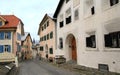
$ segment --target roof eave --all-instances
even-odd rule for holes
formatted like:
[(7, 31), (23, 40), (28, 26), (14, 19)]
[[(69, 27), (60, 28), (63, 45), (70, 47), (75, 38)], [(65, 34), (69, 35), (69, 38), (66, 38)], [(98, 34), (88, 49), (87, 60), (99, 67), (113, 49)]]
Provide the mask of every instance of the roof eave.
[(58, 15), (64, 2), (66, 0), (60, 0), (56, 10), (53, 16), (55, 18), (57, 18)]

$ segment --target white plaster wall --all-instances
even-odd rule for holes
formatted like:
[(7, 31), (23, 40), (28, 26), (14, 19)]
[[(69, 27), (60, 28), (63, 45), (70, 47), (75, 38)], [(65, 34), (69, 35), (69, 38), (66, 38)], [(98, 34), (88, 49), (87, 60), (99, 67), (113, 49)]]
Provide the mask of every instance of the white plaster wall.
[[(70, 58), (69, 53), (70, 53), (67, 49), (65, 42), (66, 42), (66, 38), (71, 32), (74, 35), (77, 41), (76, 40), (77, 50), (77, 64), (79, 65), (83, 65), (89, 67), (98, 68), (98, 64), (108, 64), (109, 68), (109, 70), (115, 72), (119, 72), (120, 74), (120, 49), (113, 48), (111, 49), (106, 49), (104, 46), (104, 34), (106, 30), (105, 30), (104, 26), (107, 22), (108, 26), (110, 22), (117, 18), (120, 18), (119, 14), (120, 10), (120, 4), (114, 5), (116, 6), (108, 7), (107, 9), (103, 9), (103, 6), (102, 1), (104, 0), (95, 0), (96, 4), (95, 5), (95, 15), (86, 17), (84, 17), (84, 3), (83, 5), (84, 0), (80, 0), (80, 5), (76, 7), (77, 9), (79, 6), (80, 11), (79, 16), (79, 21), (74, 21), (73, 18), (74, 17), (73, 10), (76, 9), (71, 6), (72, 4), (72, 0), (68, 3), (69, 4), (64, 3), (62, 8), (61, 9), (60, 13), (58, 15), (58, 20), (59, 22), (59, 15), (63, 14), (64, 16), (64, 26), (63, 28), (59, 28), (59, 23), (58, 21), (57, 24), (57, 42), (57, 46), (59, 46), (59, 37), (62, 37), (63, 39), (63, 49), (61, 50), (58, 48), (57, 47), (56, 55), (63, 55), (68, 59), (66, 60), (70, 60)], [(96, 36), (96, 40), (97, 46), (95, 49), (87, 49), (86, 46), (86, 32), (93, 32), (91, 31), (95, 31)], [(72, 19), (72, 23), (71, 23), (67, 25), (65, 23), (65, 12), (67, 8), (72, 7)], [(115, 28), (117, 28), (116, 26)]]

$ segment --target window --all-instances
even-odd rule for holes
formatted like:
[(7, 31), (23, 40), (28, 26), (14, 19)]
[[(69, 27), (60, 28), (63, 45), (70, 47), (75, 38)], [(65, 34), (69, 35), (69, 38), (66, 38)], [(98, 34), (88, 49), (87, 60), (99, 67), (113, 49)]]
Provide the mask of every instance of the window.
[(79, 19), (79, 12), (77, 8), (74, 13), (74, 19), (77, 20)]
[(10, 45), (5, 45), (4, 47), (4, 51), (7, 52), (11, 52), (11, 48)]
[(49, 50), (50, 54), (53, 54), (53, 48), (50, 48)]
[(59, 48), (62, 49), (63, 47), (63, 39), (61, 38), (59, 38), (59, 44), (60, 44)]
[(66, 0), (66, 4), (67, 3), (71, 0)]
[(42, 25), (42, 30), (43, 32), (44, 28)]
[(44, 29), (46, 29), (46, 24), (44, 24)]
[(69, 8), (66, 12), (66, 24), (72, 23), (71, 22), (71, 8)]
[(49, 25), (49, 21), (47, 21), (47, 28)]
[(71, 22), (71, 8), (69, 8), (66, 12), (66, 24), (72, 23)]
[(107, 34), (104, 36), (105, 40), (104, 38), (105, 42), (105, 47), (116, 48), (120, 48), (120, 32), (115, 32)]
[(66, 24), (72, 23), (71, 22), (71, 17), (70, 15), (67, 19), (66, 17)]
[(47, 34), (47, 40), (49, 40), (49, 34)]
[(46, 41), (46, 36), (44, 36), (44, 41)]
[(0, 38), (1, 40), (6, 39), (11, 39), (11, 32), (0, 32)]
[(40, 46), (40, 51), (43, 51), (43, 46)]
[(62, 28), (64, 24), (64, 21), (61, 21), (60, 24), (60, 28)]
[(60, 18), (59, 25), (61, 29), (64, 25), (63, 15), (64, 14), (60, 15)]
[(40, 38), (40, 43), (42, 40), (42, 38)]
[(21, 51), (21, 47), (17, 42), (17, 51), (20, 52)]
[(84, 9), (85, 17), (88, 17), (95, 14), (95, 6), (94, 2), (95, 4), (94, 0), (83, 0), (85, 1), (84, 5)]
[(120, 0), (110, 0), (110, 6), (112, 6), (120, 2), (118, 1)]
[(50, 39), (54, 38), (53, 37), (53, 32), (51, 32), (50, 35)]
[(86, 47), (95, 48), (96, 48), (96, 42), (95, 35), (91, 35), (88, 37), (86, 37)]
[(4, 38), (7, 39), (11, 39), (11, 32), (5, 32), (4, 34)]
[(2, 26), (2, 21), (0, 21), (0, 26)]
[(91, 14), (94, 15), (95, 13), (94, 5), (91, 9)]

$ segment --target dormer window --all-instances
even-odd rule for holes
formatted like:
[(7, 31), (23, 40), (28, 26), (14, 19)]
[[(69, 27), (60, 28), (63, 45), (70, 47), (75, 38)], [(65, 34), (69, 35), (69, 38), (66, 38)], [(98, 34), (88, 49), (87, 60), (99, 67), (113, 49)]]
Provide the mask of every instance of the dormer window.
[(110, 6), (112, 6), (120, 2), (118, 1), (120, 0), (110, 0)]
[(2, 21), (0, 21), (0, 26), (2, 26)]

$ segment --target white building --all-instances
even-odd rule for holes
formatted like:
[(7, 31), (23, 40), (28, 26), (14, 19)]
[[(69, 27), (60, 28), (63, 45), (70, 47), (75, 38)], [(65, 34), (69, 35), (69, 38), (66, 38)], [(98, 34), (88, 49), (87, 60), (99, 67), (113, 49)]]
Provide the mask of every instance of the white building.
[(57, 18), (57, 46), (56, 55), (62, 55), (68, 60), (66, 61), (73, 60), (77, 61), (77, 64), (80, 65), (86, 66), (88, 67), (97, 68), (97, 69), (102, 66), (106, 67), (109, 71), (116, 72), (120, 73), (120, 24), (120, 14), (119, 16), (120, 10), (120, 1), (118, 0), (60, 0), (60, 1), (56, 10), (54, 14), (54, 18)]

